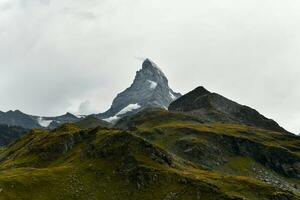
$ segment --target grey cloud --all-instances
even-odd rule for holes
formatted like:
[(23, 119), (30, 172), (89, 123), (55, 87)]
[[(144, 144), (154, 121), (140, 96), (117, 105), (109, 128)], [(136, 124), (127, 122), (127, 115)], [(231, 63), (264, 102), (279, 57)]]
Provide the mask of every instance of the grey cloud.
[(13, 3), (11, 2), (4, 2), (4, 3), (0, 5), (0, 11), (2, 12), (12, 9), (13, 5)]
[(77, 17), (79, 19), (93, 19), (97, 18), (97, 16), (94, 12), (81, 10), (73, 10), (73, 9), (69, 7), (65, 7), (61, 9), (61, 13), (75, 17)]
[(87, 100), (85, 101), (80, 103), (78, 110), (76, 113), (84, 115), (87, 115), (92, 113), (95, 112), (95, 108), (91, 104), (89, 100)]
[(97, 15), (91, 12), (81, 11), (82, 12), (78, 12), (78, 14), (81, 18), (88, 19), (93, 19), (97, 17)]
[(51, 0), (17, 0), (18, 4), (22, 7), (24, 7), (24, 8), (38, 5), (39, 7), (39, 5), (44, 6), (49, 6), (51, 2)]
[(49, 5), (51, 2), (51, 0), (40, 0), (41, 3), (47, 5)]

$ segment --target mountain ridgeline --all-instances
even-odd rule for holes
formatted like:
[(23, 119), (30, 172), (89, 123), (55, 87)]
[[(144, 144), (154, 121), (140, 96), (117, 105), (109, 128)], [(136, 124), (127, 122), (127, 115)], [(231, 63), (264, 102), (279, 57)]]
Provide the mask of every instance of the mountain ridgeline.
[(30, 115), (24, 113), (18, 110), (14, 110), (16, 111), (0, 112), (0, 124), (3, 124), (11, 126), (18, 126), (26, 129), (41, 128), (46, 128), (53, 129), (65, 123), (69, 123), (76, 122), (80, 120), (80, 118), (70, 113), (67, 113), (64, 115), (53, 117), (45, 117)]
[[(0, 125), (0, 180), (0, 200), (50, 200), (54, 199), (99, 200), (207, 200), (300, 200), (300, 137), (290, 133), (280, 126), (273, 120), (269, 119), (250, 107), (239, 104), (220, 95), (199, 87), (184, 95), (175, 92), (168, 86), (168, 80), (162, 71), (150, 59), (144, 61), (142, 69), (138, 71), (132, 85), (115, 98), (110, 109), (104, 113), (87, 116), (81, 119), (69, 113), (63, 116), (51, 118), (26, 115), (18, 111), (0, 112), (0, 123), (6, 123), (10, 125)], [(11, 125), (19, 125), (33, 130), (25, 129)]]
[(187, 113), (193, 116), (197, 117), (205, 122), (218, 122), (230, 124), (243, 124), (260, 128), (270, 130), (281, 132), (288, 132), (281, 127), (273, 120), (267, 118), (255, 110), (247, 106), (241, 105), (220, 95), (216, 93), (212, 93), (207, 90), (203, 87), (198, 87), (170, 104), (169, 109), (171, 111), (175, 111)]

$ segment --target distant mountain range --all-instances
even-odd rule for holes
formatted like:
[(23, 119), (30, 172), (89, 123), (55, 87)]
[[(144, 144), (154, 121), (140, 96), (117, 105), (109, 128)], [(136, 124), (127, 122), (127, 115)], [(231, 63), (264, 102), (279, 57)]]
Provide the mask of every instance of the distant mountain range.
[(80, 118), (70, 113), (66, 113), (65, 115), (53, 117), (45, 117), (29, 115), (22, 112), (18, 110), (15, 111), (1, 112), (0, 113), (0, 124), (4, 124), (12, 126), (17, 126), (22, 127), (27, 129), (40, 128), (48, 128), (52, 129), (57, 127), (65, 123), (67, 123), (76, 122), (80, 120)]
[[(205, 122), (215, 122), (224, 123), (243, 124), (262, 128), (275, 131), (287, 132), (274, 121), (265, 117), (255, 110), (247, 106), (241, 105), (216, 93), (211, 93), (203, 87), (199, 87), (183, 96), (179, 93), (172, 90), (169, 86), (168, 80), (166, 76), (158, 66), (148, 58), (143, 62), (141, 70), (137, 71), (133, 82), (130, 87), (118, 94), (112, 103), (110, 109), (103, 113), (92, 115), (93, 117), (84, 121), (92, 121), (96, 124), (113, 124), (125, 116), (130, 116), (138, 112), (147, 108), (162, 108), (167, 110), (187, 113)], [(54, 129), (65, 123), (77, 123), (85, 117), (78, 117), (70, 113), (61, 116), (51, 117), (44, 117), (25, 114), (18, 110), (15, 111), (0, 112), (0, 124), (4, 124), (12, 126), (19, 126), (27, 129), (38, 128), (43, 128)], [(100, 120), (95, 123), (95, 117)]]

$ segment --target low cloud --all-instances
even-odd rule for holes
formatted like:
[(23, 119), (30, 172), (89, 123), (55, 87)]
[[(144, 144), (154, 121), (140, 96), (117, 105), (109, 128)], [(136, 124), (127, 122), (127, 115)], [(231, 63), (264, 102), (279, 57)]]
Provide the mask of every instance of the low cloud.
[(61, 9), (61, 13), (65, 14), (63, 15), (68, 15), (73, 17), (77, 17), (79, 19), (84, 19), (89, 20), (96, 19), (97, 17), (97, 16), (94, 12), (90, 11), (79, 10), (75, 10), (69, 7), (65, 7)]
[(93, 113), (95, 110), (94, 106), (93, 108), (89, 100), (87, 100), (85, 101), (81, 103), (80, 103), (77, 113), (78, 114), (86, 115), (93, 114)]

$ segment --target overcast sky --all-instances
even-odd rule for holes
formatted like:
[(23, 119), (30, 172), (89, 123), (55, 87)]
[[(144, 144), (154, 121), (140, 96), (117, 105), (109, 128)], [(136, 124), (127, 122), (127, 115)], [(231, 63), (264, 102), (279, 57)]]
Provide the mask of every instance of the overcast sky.
[(149, 57), (157, 63), (169, 78), (170, 86), (176, 91), (185, 93), (201, 85), (212, 91), (219, 93), (242, 104), (249, 105), (268, 117), (273, 118), (290, 131), (300, 133), (300, 0), (174, 0), (14, 0), (0, 0), (0, 110), (5, 111), (19, 109), (27, 113), (39, 115), (59, 115), (68, 111), (85, 114), (104, 111), (109, 108), (115, 95), (130, 85), (136, 72), (141, 66), (141, 60), (136, 57)]

